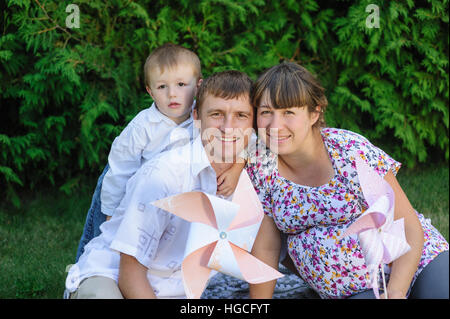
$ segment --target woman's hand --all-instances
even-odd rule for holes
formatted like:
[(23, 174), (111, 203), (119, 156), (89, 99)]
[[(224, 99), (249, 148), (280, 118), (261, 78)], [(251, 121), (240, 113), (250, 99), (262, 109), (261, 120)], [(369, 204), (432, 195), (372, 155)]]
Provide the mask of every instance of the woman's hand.
[[(405, 294), (400, 291), (396, 290), (389, 290), (388, 288), (388, 299), (406, 299), (406, 298)], [(383, 292), (380, 296), (380, 299), (385, 299), (385, 295)]]

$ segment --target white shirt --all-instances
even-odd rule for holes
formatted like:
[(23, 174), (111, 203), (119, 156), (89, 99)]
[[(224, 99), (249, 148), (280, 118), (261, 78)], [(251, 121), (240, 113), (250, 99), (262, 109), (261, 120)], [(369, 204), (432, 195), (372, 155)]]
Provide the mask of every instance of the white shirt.
[(181, 298), (185, 296), (180, 270), (189, 229), (190, 223), (174, 215), (168, 213), (150, 204), (152, 201), (183, 192), (198, 190), (215, 195), (217, 187), (216, 175), (206, 155), (199, 135), (192, 143), (171, 150), (144, 164), (127, 183), (125, 196), (111, 219), (100, 226), (102, 234), (89, 242), (85, 247), (85, 251), (81, 256), (78, 262), (70, 268), (65, 287), (71, 292), (75, 291), (82, 280), (95, 275), (108, 277), (118, 281), (120, 257), (119, 251), (135, 257), (140, 263), (149, 268), (148, 279), (158, 298)]
[[(159, 111), (153, 102), (151, 107), (138, 113), (115, 140), (113, 141), (110, 152), (108, 157), (109, 169), (105, 175), (103, 180), (101, 192), (101, 212), (110, 216), (114, 215), (114, 210), (118, 207), (125, 193), (126, 184), (130, 177), (146, 162), (162, 152), (187, 143), (192, 139), (194, 130), (192, 116), (179, 125)], [(195, 106), (195, 100), (193, 106)]]

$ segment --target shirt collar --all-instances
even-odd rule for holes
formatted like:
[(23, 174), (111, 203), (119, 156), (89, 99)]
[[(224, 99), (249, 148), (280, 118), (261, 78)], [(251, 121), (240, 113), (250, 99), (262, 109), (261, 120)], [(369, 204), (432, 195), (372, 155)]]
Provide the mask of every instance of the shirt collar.
[[(163, 121), (172, 126), (179, 126), (174, 121), (159, 111), (159, 110), (154, 102), (153, 102), (151, 106), (149, 111), (150, 113), (149, 121), (154, 123), (158, 123), (162, 121)], [(192, 111), (195, 106), (195, 100), (194, 100), (191, 111), (190, 115), (187, 120), (186, 120), (179, 125), (183, 127), (187, 126), (193, 122)]]
[(195, 176), (199, 175), (202, 170), (208, 167), (212, 167), (210, 168), (213, 169), (205, 151), (201, 138), (201, 134), (200, 134), (193, 140), (192, 144), (191, 161), (191, 172), (192, 176)]

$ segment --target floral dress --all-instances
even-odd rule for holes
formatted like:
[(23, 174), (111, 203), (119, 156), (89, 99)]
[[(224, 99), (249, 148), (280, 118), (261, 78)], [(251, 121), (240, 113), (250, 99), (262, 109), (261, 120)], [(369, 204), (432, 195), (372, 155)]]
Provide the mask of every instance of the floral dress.
[[(371, 144), (365, 137), (350, 131), (325, 127), (321, 132), (324, 143), (328, 151), (335, 173), (334, 177), (326, 184), (315, 188), (296, 184), (280, 176), (277, 167), (277, 156), (268, 149), (259, 152), (246, 168), (262, 203), (265, 214), (272, 217), (279, 230), (288, 235), (287, 244), (288, 252), (302, 278), (323, 298), (344, 298), (369, 289), (369, 276), (357, 235), (342, 237), (347, 227), (367, 209), (368, 205), (363, 196), (356, 171), (355, 156), (359, 156), (383, 177), (390, 169), (395, 176), (401, 165), (380, 149)], [(411, 285), (425, 266), (440, 253), (448, 249), (448, 244), (443, 237), (422, 214), (416, 212), (424, 231), (424, 245), (421, 259)], [(390, 269), (387, 265), (385, 270), (389, 273)]]

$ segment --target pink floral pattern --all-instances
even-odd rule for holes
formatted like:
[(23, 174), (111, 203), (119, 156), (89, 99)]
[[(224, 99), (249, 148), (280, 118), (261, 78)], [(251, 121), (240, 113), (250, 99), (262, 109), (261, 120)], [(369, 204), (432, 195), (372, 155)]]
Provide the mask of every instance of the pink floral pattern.
[[(368, 274), (363, 256), (356, 235), (341, 238), (347, 227), (366, 210), (368, 206), (361, 191), (355, 165), (355, 156), (359, 156), (383, 177), (390, 170), (396, 175), (401, 165), (380, 149), (371, 144), (366, 138), (353, 132), (341, 129), (327, 128), (321, 130), (324, 143), (328, 151), (336, 175), (327, 184), (317, 187), (310, 187), (296, 184), (279, 175), (277, 167), (277, 156), (267, 149), (261, 154), (257, 153), (254, 161), (246, 168), (263, 205), (265, 214), (272, 217), (279, 230), (288, 234), (288, 252), (303, 279), (323, 298), (344, 298), (370, 288), (368, 284)], [(425, 242), (421, 260), (412, 284), (422, 269), (435, 257), (443, 251), (448, 250), (448, 244), (440, 233), (422, 215), (416, 212), (425, 232)]]

